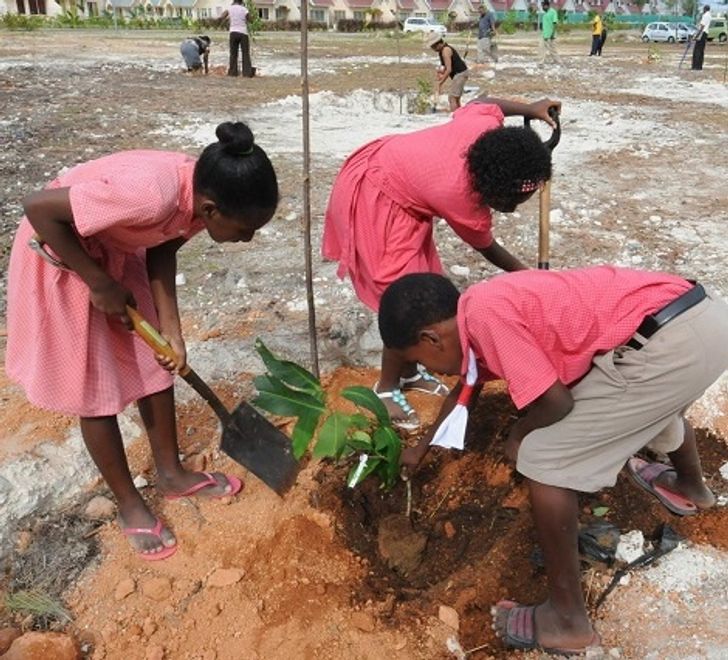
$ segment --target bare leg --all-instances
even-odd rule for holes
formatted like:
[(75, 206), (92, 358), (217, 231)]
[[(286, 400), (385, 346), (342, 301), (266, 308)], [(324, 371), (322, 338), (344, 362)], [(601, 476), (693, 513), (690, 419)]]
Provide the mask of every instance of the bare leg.
[[(130, 473), (116, 416), (82, 417), (80, 423), (83, 439), (92, 458), (118, 502), (120, 525), (124, 528), (153, 528), (156, 522), (156, 518), (147, 507), (133, 483)], [(174, 545), (176, 541), (170, 530), (163, 528), (161, 534), (162, 540), (147, 534), (141, 534), (130, 537), (131, 542), (139, 551), (152, 553)]]
[(700, 460), (696, 445), (694, 430), (687, 420), (683, 419), (684, 429), (684, 437), (683, 444), (676, 450), (668, 454), (676, 472), (666, 472), (660, 475), (655, 479), (655, 483), (673, 492), (679, 493), (693, 502), (700, 508), (711, 508), (715, 503), (715, 497), (705, 484), (703, 480), (703, 474)]
[(578, 499), (575, 491), (543, 484), (532, 480), (528, 480), (534, 522), (543, 552), (547, 576), (548, 600), (536, 608), (535, 618), (539, 644), (546, 648), (581, 648), (590, 644), (594, 637), (594, 631), (588, 618), (581, 587), (578, 551)]
[[(171, 387), (163, 391), (143, 398), (138, 401), (138, 408), (148, 435), (158, 476), (158, 485), (163, 492), (180, 493), (203, 481), (207, 478), (200, 473), (186, 471), (180, 463), (176, 424), (176, 420), (173, 388)], [(223, 474), (214, 473), (218, 485), (205, 488), (198, 492), (203, 495), (220, 495), (230, 491), (231, 487)]]

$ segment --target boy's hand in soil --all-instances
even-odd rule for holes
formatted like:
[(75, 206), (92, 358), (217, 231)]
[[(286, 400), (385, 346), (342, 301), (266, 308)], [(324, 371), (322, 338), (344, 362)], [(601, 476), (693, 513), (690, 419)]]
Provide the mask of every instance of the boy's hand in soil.
[(401, 474), (403, 479), (409, 478), (417, 469), (429, 450), (429, 440), (425, 441), (428, 436), (424, 436), (416, 446), (407, 448), (402, 451), (400, 456)]

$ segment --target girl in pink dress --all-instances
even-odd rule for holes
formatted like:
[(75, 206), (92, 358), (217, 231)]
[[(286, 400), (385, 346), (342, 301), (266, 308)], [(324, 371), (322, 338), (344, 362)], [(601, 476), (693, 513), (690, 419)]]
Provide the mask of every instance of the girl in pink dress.
[[(116, 415), (135, 400), (149, 438), (158, 475), (157, 486), (169, 499), (198, 494), (213, 497), (235, 495), (243, 484), (233, 475), (186, 472), (179, 460), (172, 375), (187, 361), (175, 291), (176, 252), (187, 240), (205, 228), (215, 242), (247, 242), (272, 218), (278, 203), (277, 179), (271, 163), (245, 124), (227, 122), (216, 127), (218, 141), (208, 146), (197, 161), (183, 154), (157, 151), (121, 152), (73, 167), (40, 191), (24, 199), (25, 216), (21, 221), (9, 259), (7, 375), (22, 386), (33, 405), (79, 417), (85, 445), (117, 500), (121, 528), (143, 559), (162, 560), (177, 551), (173, 533), (149, 510), (132, 482)], [(177, 362), (155, 356), (134, 332), (125, 306), (132, 305), (161, 330), (176, 352)], [(28, 246), (34, 235), (40, 236), (65, 268), (50, 264)]]
[[(560, 103), (546, 99), (529, 104), (482, 97), (455, 111), (450, 122), (407, 134), (386, 136), (363, 146), (347, 159), (334, 184), (325, 217), (322, 256), (339, 262), (338, 277), (349, 276), (360, 300), (376, 312), (383, 292), (391, 282), (408, 273), (425, 272), (443, 273), (432, 235), (434, 217), (442, 217), (461, 238), (497, 267), (511, 271), (527, 268), (493, 239), (491, 231), (491, 209), (509, 213), (529, 198), (551, 175), (551, 155), (533, 130), (517, 127), (503, 127), (504, 116), (518, 115), (555, 125), (548, 113), (550, 108), (560, 109)], [(404, 395), (405, 390), (418, 390), (440, 395), (448, 394), (445, 385), (418, 365), (403, 362), (396, 354), (384, 347), (380, 379), (373, 388), (384, 401), (395, 424), (407, 430), (419, 427), (419, 419)]]

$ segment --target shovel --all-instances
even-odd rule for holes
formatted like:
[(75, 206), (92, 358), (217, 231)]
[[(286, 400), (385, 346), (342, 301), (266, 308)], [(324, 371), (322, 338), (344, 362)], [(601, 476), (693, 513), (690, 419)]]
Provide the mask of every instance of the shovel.
[(681, 539), (675, 530), (670, 525), (663, 523), (659, 532), (659, 539), (653, 549), (641, 555), (621, 569), (616, 571), (612, 579), (598, 599), (594, 607), (594, 612), (600, 607), (606, 598), (618, 584), (623, 577), (633, 569), (645, 567), (650, 565), (676, 548), (677, 548)]
[(693, 42), (690, 36), (688, 36), (686, 40), (687, 42), (685, 50), (682, 56), (678, 66), (678, 69), (682, 69), (681, 68), (690, 49), (693, 44)]
[[(551, 180), (545, 181), (539, 193), (539, 236), (538, 259), (538, 269), (543, 269), (548, 270), (550, 254), (549, 243), (550, 221), (550, 204)], [(560, 140), (561, 130), (558, 111), (553, 107), (549, 109), (549, 114), (556, 124), (549, 139), (544, 142), (545, 147), (551, 152), (558, 144)], [(526, 127), (530, 127), (530, 118), (524, 118), (524, 123)]]
[[(283, 495), (295, 482), (299, 465), (293, 454), (290, 440), (250, 405), (244, 401), (231, 413), (203, 380), (186, 364), (179, 373), (211, 407), (221, 421), (223, 429), (221, 448), (228, 456), (245, 467), (279, 495)], [(138, 335), (157, 353), (177, 362), (178, 358), (165, 338), (132, 307), (127, 306), (126, 310)], [(67, 266), (48, 251), (44, 240), (35, 234), (28, 242), (28, 246), (50, 264), (62, 270), (68, 270)]]
[[(243, 401), (230, 413), (217, 396), (195, 371), (186, 364), (179, 374), (210, 406), (221, 421), (223, 428), (221, 448), (231, 458), (245, 467), (279, 495), (283, 495), (295, 482), (299, 467), (298, 461), (294, 458), (290, 440), (249, 404)], [(126, 306), (136, 332), (155, 352), (175, 361), (177, 357), (168, 341), (132, 307)]]

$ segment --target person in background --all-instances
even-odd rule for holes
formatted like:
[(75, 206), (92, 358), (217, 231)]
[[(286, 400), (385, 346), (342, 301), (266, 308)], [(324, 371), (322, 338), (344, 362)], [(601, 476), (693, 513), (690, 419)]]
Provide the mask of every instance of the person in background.
[[(148, 437), (157, 474), (156, 488), (167, 500), (196, 496), (214, 498), (232, 497), (242, 490), (242, 481), (233, 475), (187, 470), (180, 462), (174, 396), (174, 374), (185, 366), (186, 356), (175, 287), (177, 252), (188, 240), (205, 229), (214, 242), (248, 242), (275, 214), (279, 196), (276, 174), (264, 150), (254, 142), (253, 134), (244, 123), (225, 122), (216, 128), (217, 141), (207, 146), (198, 159), (182, 153), (151, 150), (123, 151), (70, 167), (44, 188), (24, 198), (24, 210), (11, 251), (8, 276), (6, 375), (23, 388), (30, 402), (40, 408), (78, 417), (85, 446), (118, 503), (118, 524), (141, 560), (163, 560), (178, 550), (174, 533), (154, 514), (133, 483), (116, 415), (135, 402)], [(156, 356), (132, 330), (128, 307), (136, 308), (169, 341), (177, 360)]]
[(606, 42), (608, 34), (607, 26), (605, 21), (603, 19), (602, 24), (602, 29), (601, 38), (599, 43), (597, 55), (601, 57), (603, 47)]
[[(561, 108), (560, 102), (547, 99), (526, 103), (482, 96), (455, 111), (448, 122), (409, 133), (384, 136), (361, 147), (346, 160), (334, 181), (325, 216), (322, 251), (324, 258), (339, 261), (337, 276), (350, 278), (358, 298), (375, 312), (384, 289), (402, 274), (417, 272), (443, 272), (432, 233), (435, 218), (444, 218), (452, 230), (493, 265), (510, 272), (528, 267), (492, 237), (493, 209), (508, 214), (534, 195), (551, 175), (551, 155), (537, 134), (528, 127), (503, 125), (506, 116), (519, 116), (542, 120), (554, 127), (548, 110)], [(405, 395), (413, 390), (444, 396), (449, 390), (439, 379), (385, 349), (382, 354), (381, 374), (373, 389), (388, 409), (394, 424), (405, 430), (415, 430), (421, 422)]]
[(441, 65), (437, 73), (437, 92), (439, 93), (443, 83), (450, 77), (451, 83), (448, 92), (449, 110), (453, 112), (461, 107), (461, 98), (469, 75), (467, 66), (456, 50), (444, 41), (439, 33), (432, 32), (427, 39), (427, 43), (430, 48), (438, 53)]
[(495, 14), (482, 4), (479, 8), (478, 35), (476, 62), (480, 65), (485, 65), (487, 58), (491, 59), (494, 65), (498, 63), (498, 54), (497, 45), (495, 40), (497, 35)]
[(542, 31), (540, 64), (545, 64), (547, 59), (556, 64), (562, 64), (561, 59), (556, 50), (555, 42), (556, 30), (556, 26), (558, 22), (558, 15), (556, 11), (550, 4), (549, 0), (543, 0), (542, 7), (544, 13), (542, 17)]
[(207, 74), (209, 70), (208, 64), (211, 41), (210, 37), (202, 34), (201, 36), (191, 37), (184, 40), (180, 47), (180, 52), (184, 60), (188, 72), (198, 72), (202, 70), (204, 64), (204, 73)]
[(702, 70), (703, 66), (705, 49), (708, 37), (708, 31), (711, 20), (710, 5), (703, 6), (703, 13), (699, 22), (698, 29), (694, 37), (694, 44), (691, 70)]
[(599, 55), (601, 54), (601, 47), (603, 28), (601, 16), (596, 12), (591, 22), (592, 26), (592, 40), (590, 56)]
[(250, 78), (254, 77), (254, 71), (251, 60), (248, 25), (251, 19), (248, 8), (243, 4), (243, 0), (233, 0), (233, 4), (220, 16), (219, 23), (229, 22), (229, 46), (230, 50), (228, 76), (237, 77), (239, 73), (238, 62), (238, 53), (240, 50), (242, 62), (242, 76)]

